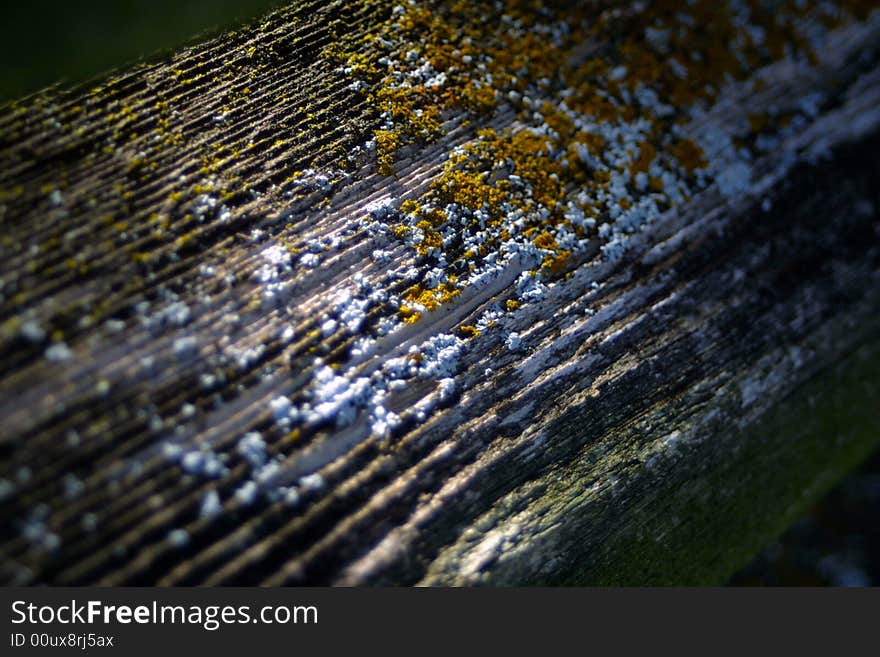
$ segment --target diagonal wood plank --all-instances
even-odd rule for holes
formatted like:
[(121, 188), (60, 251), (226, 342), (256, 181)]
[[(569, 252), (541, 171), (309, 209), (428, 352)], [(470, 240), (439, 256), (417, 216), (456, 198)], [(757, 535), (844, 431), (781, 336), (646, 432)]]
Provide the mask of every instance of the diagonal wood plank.
[(735, 1), (723, 22), (707, 3), (694, 2), (693, 15), (629, 3), (563, 3), (553, 9), (526, 2), (478, 5), (302, 1), (271, 13), (252, 26), (109, 77), (94, 88), (53, 89), (6, 106), (0, 116), (0, 360), (2, 579), (10, 583), (273, 584), (677, 583), (722, 581), (878, 444), (878, 138), (880, 14), (861, 3), (785, 3), (767, 21)]

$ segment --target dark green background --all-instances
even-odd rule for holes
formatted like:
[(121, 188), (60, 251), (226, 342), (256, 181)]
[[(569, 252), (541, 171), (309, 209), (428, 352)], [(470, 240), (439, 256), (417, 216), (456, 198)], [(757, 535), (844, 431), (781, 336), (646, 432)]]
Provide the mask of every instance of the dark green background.
[(136, 60), (183, 44), (200, 34), (230, 27), (285, 2), (278, 0), (25, 0), (17, 2), (9, 0), (3, 10), (0, 31), (0, 100), (7, 100), (36, 90), (62, 80), (69, 83), (81, 82)]
[[(0, 103), (58, 82), (73, 84), (97, 77), (108, 71), (186, 43), (201, 35), (233, 27), (282, 3), (286, 0), (67, 0), (26, 0), (14, 3), (10, 0), (2, 11), (0, 26)], [(853, 582), (839, 581), (835, 575), (842, 570), (828, 568), (829, 557), (852, 568), (852, 572), (861, 573), (863, 583), (880, 584), (880, 456), (880, 453), (844, 482), (756, 560), (730, 581), (734, 584), (820, 584), (843, 585)]]

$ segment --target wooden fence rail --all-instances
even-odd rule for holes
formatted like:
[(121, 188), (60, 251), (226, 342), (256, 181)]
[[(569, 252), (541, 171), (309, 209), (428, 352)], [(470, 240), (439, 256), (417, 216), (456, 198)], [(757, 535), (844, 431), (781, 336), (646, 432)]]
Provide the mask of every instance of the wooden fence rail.
[(53, 89), (8, 105), (0, 113), (0, 509), (0, 580), (11, 584), (345, 584), (700, 583), (724, 581), (877, 445), (880, 435), (880, 16), (868, 3), (782, 3), (766, 16), (756, 3), (689, 3), (563, 3), (551, 9), (526, 2), (406, 4), (299, 0), (240, 30), (77, 89)]

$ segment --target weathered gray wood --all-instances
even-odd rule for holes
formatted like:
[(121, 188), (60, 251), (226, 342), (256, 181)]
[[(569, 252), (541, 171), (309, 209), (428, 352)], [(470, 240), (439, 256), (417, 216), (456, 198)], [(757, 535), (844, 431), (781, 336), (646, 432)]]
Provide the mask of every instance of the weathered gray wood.
[[(880, 426), (880, 276), (878, 15), (841, 28), (812, 69), (781, 61), (756, 72), (763, 85), (732, 87), (696, 123), (733, 126), (748, 114), (786, 107), (817, 91), (832, 99), (817, 117), (754, 161), (749, 190), (729, 198), (710, 186), (634, 235), (622, 260), (609, 260), (596, 250), (548, 287), (542, 299), (505, 315), (461, 350), (448, 395), (436, 378), (417, 378), (389, 393), (384, 404), (404, 419), (389, 435), (377, 435), (364, 409), (347, 426), (297, 421), (280, 430), (270, 402), (283, 394), (299, 405), (313, 400), (315, 371), (327, 362), (353, 381), (432, 337), (469, 324), (514, 288), (515, 270), (380, 338), (371, 358), (352, 356), (358, 331), (321, 331), (335, 298), (357, 286), (355, 275), (398, 295), (413, 282), (387, 274), (421, 265), (411, 251), (365, 229), (371, 203), (419, 197), (440, 172), (447, 150), (472, 138), (477, 127), (517, 125), (514, 111), (501, 107), (492, 117), (447, 116), (445, 137), (401, 152), (392, 178), (378, 174), (372, 161), (349, 173), (336, 168), (340, 157), (368, 137), (377, 115), (320, 54), (320, 45), (369, 33), (391, 12), (383, 3), (303, 3), (269, 16), (261, 25), (108, 78), (97, 90), (53, 91), (6, 109), (0, 119), (0, 188), (2, 199), (0, 438), (4, 492), (1, 578), (8, 582), (212, 584), (684, 583), (722, 581), (877, 444)], [(297, 490), (299, 501), (237, 495), (255, 475), (237, 445), (248, 431), (260, 430), (280, 466), (269, 482)], [(294, 269), (274, 299), (259, 274), (268, 250), (284, 243), (299, 254), (324, 237), (339, 238), (315, 269)], [(220, 478), (195, 476), (167, 453), (169, 443), (231, 455)], [(200, 514), (211, 491), (219, 491), (222, 513)], [(70, 359), (46, 358), (53, 339), (69, 346)], [(367, 311), (371, 329), (387, 310), (381, 304)], [(512, 331), (523, 337), (519, 351), (504, 345)], [(310, 167), (329, 179), (290, 175)]]

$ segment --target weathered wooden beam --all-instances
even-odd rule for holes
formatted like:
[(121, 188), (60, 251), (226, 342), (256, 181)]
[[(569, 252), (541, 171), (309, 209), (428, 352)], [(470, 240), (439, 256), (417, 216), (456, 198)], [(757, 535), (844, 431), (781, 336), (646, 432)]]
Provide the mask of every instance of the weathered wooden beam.
[(686, 9), (613, 2), (543, 8), (518, 2), (474, 8), (368, 2), (297, 2), (248, 28), (109, 78), (95, 89), (53, 90), (8, 106), (0, 117), (0, 314), (2, 580), (23, 583), (256, 584), (688, 583), (722, 581), (878, 444), (880, 411), (880, 243), (878, 239), (880, 112), (880, 15), (859, 3), (784, 3), (768, 14), (734, 1), (728, 15), (700, 1)]
[(59, 3), (52, 0), (34, 0), (27, 3), (16, 3), (5, 7), (3, 32), (0, 41), (0, 59), (11, 64), (0, 69), (0, 100), (6, 101), (60, 82), (70, 85), (98, 76), (110, 69), (124, 66), (162, 51), (167, 52), (198, 40), (238, 23), (242, 23), (281, 3), (270, 0), (158, 0), (151, 2), (140, 0), (79, 0), (74, 3)]

